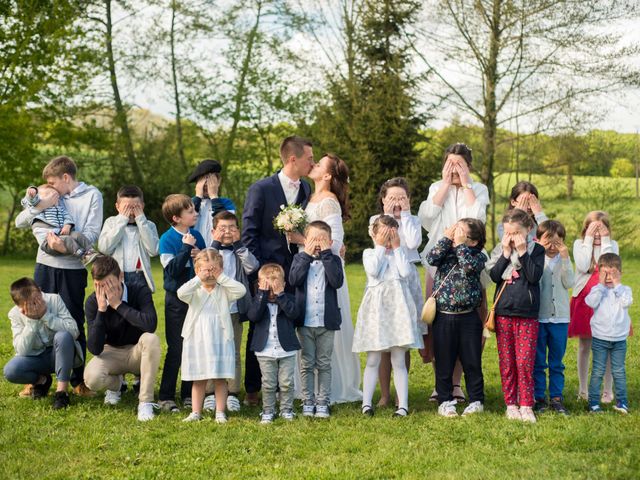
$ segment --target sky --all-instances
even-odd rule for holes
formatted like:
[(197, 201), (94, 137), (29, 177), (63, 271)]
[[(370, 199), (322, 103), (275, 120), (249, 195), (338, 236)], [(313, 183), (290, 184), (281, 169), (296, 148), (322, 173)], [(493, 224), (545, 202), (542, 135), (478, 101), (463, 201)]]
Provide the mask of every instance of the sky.
[[(600, 113), (599, 119), (589, 126), (599, 129), (609, 129), (627, 133), (633, 133), (640, 132), (640, 89), (636, 88), (597, 96), (592, 99), (593, 108), (589, 106), (589, 100), (586, 101), (588, 109), (591, 108)], [(147, 109), (157, 114), (171, 118), (173, 114), (173, 107), (163, 86), (145, 85), (129, 89), (130, 94), (127, 100), (141, 108)], [(611, 31), (623, 33), (623, 43), (640, 43), (640, 18), (639, 20), (627, 21), (610, 26)], [(459, 114), (450, 108), (440, 110), (434, 119), (426, 126), (440, 128), (448, 124), (448, 119)], [(307, 37), (297, 35), (293, 41), (301, 51), (313, 52), (318, 47)], [(316, 61), (315, 68), (320, 72), (322, 71), (323, 55), (313, 55)], [(220, 48), (216, 48), (212, 43), (203, 42), (199, 48), (204, 48), (219, 52)], [(629, 62), (640, 69), (640, 57), (630, 58)], [(327, 32), (327, 43), (331, 42), (331, 35)], [(527, 125), (520, 124), (523, 131), (527, 129)], [(452, 71), (450, 75), (459, 75)], [(126, 21), (121, 26), (126, 28)], [(467, 119), (461, 116), (462, 121)], [(451, 80), (456, 81), (455, 77)]]

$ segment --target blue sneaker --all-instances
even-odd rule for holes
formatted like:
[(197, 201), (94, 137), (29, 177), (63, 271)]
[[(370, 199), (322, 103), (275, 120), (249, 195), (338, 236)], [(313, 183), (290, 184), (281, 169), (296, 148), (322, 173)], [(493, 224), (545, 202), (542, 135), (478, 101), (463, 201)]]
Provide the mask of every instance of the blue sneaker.
[(603, 413), (603, 411), (599, 404), (594, 404), (596, 405), (591, 405), (589, 408), (589, 413), (596, 414)]
[(629, 409), (627, 405), (626, 404), (621, 402), (617, 402), (613, 409), (625, 415), (629, 413)]

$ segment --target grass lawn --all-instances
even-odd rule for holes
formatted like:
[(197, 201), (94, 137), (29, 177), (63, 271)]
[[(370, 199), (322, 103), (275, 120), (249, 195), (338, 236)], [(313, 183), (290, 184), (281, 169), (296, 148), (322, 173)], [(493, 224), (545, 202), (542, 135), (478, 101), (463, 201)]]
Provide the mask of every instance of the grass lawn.
[[(609, 410), (600, 416), (587, 415), (585, 404), (576, 402), (576, 341), (570, 340), (565, 361), (567, 405), (572, 414), (569, 419), (545, 413), (535, 425), (506, 421), (501, 394), (495, 338), (488, 340), (484, 355), (487, 412), (470, 418), (447, 419), (436, 416), (436, 405), (425, 401), (434, 386), (432, 368), (421, 364), (417, 352), (413, 352), (410, 386), (411, 415), (405, 419), (391, 419), (392, 409), (377, 410), (375, 418), (362, 418), (358, 404), (336, 406), (329, 421), (298, 418), (292, 424), (279, 420), (270, 426), (258, 425), (259, 408), (245, 408), (225, 425), (219, 426), (210, 419), (193, 425), (180, 422), (188, 413), (160, 415), (156, 420), (142, 424), (135, 419), (136, 398), (129, 391), (117, 407), (105, 407), (102, 396), (89, 400), (72, 398), (72, 406), (63, 412), (51, 411), (51, 398), (37, 402), (16, 397), (22, 387), (0, 380), (0, 457), (2, 478), (182, 478), (191, 477), (274, 478), (582, 478), (638, 478), (640, 474), (640, 413), (638, 409), (640, 393), (638, 335), (629, 341), (627, 369), (631, 414), (625, 417)], [(0, 311), (7, 312), (11, 306), (8, 289), (12, 280), (24, 275), (32, 275), (32, 260), (0, 260)], [(349, 265), (348, 272), (354, 319), (362, 294), (365, 275), (360, 265)], [(0, 362), (3, 366), (13, 354), (9, 321), (0, 322)], [(623, 280), (640, 296), (640, 260), (627, 260)], [(154, 295), (160, 319), (158, 333), (163, 338), (163, 291)], [(640, 329), (637, 303), (631, 310), (637, 333)], [(161, 269), (155, 264), (156, 283), (161, 284)]]

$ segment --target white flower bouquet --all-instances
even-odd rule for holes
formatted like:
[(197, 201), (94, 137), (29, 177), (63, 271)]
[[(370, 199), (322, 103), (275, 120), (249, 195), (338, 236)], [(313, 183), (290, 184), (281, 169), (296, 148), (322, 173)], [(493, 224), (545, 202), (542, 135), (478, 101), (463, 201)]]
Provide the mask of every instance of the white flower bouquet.
[(281, 212), (273, 219), (273, 225), (276, 230), (282, 233), (296, 232), (303, 233), (303, 231), (308, 222), (307, 214), (303, 208), (299, 205), (290, 205), (288, 206), (280, 205)]

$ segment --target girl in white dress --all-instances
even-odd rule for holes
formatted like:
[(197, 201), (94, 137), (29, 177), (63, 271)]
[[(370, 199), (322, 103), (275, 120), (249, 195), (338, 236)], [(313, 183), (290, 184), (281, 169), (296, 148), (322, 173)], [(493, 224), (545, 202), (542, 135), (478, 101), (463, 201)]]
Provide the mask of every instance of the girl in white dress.
[[(422, 253), (424, 259), (440, 238), (444, 237), (444, 231), (455, 224), (463, 218), (474, 218), (486, 223), (486, 210), (489, 203), (488, 189), (485, 185), (478, 182), (474, 182), (470, 173), (472, 162), (472, 153), (470, 148), (461, 142), (449, 146), (444, 152), (443, 161), (442, 179), (430, 185), (428, 197), (420, 206), (418, 215), (423, 227), (428, 233), (428, 242)], [(466, 400), (460, 385), (462, 373), (462, 368), (459, 361), (454, 371), (453, 379), (454, 387), (453, 395), (455, 400), (462, 401)], [(425, 285), (425, 298), (431, 296), (436, 268), (429, 266), (425, 259), (424, 264), (426, 268)], [(421, 353), (424, 362), (429, 363), (433, 361), (432, 339), (430, 335), (425, 338), (425, 348)], [(435, 388), (429, 400), (437, 401), (437, 394)], [(486, 293), (483, 293), (483, 306), (486, 306)], [(480, 318), (484, 318), (483, 311)]]
[(411, 276), (412, 269), (407, 257), (405, 248), (401, 246), (397, 221), (389, 216), (383, 215), (374, 221), (372, 228), (375, 248), (363, 251), (363, 262), (367, 278), (367, 286), (359, 309), (353, 344), (353, 352), (367, 352), (367, 361), (364, 373), (363, 390), (362, 413), (369, 416), (373, 416), (372, 399), (378, 377), (378, 370), (383, 352), (390, 352), (398, 401), (398, 407), (393, 415), (403, 417), (408, 414), (408, 374), (405, 362), (406, 351), (410, 348), (423, 348), (422, 336), (415, 320), (417, 313), (407, 281)]
[[(309, 221), (323, 220), (331, 227), (332, 252), (344, 258), (344, 233), (343, 222), (349, 219), (348, 183), (349, 173), (346, 163), (335, 155), (327, 152), (309, 173), (309, 178), (315, 182), (314, 193), (310, 199), (306, 211)], [(352, 343), (354, 334), (347, 280), (337, 292), (342, 321), (340, 330), (335, 332), (333, 353), (331, 363), (332, 367), (331, 404), (359, 401), (363, 398), (360, 389), (360, 363), (358, 355), (352, 352)], [(304, 244), (304, 237), (300, 235), (290, 235), (289, 240), (299, 244)], [(296, 385), (301, 386), (299, 372), (296, 372)]]
[[(410, 207), (410, 192), (407, 180), (401, 176), (387, 180), (381, 187), (378, 199), (378, 206), (381, 214), (392, 216), (399, 224), (398, 232), (401, 244), (406, 250), (407, 258), (411, 265), (411, 275), (408, 280), (408, 284), (416, 309), (417, 314), (415, 320), (423, 334), (427, 334), (426, 324), (420, 320), (419, 316), (423, 306), (422, 287), (419, 273), (416, 264), (420, 262), (420, 256), (417, 250), (422, 241), (422, 230), (419, 218), (411, 214)], [(386, 352), (382, 354), (379, 372), (379, 377), (381, 393), (381, 397), (377, 405), (381, 407), (389, 404), (390, 398), (391, 363), (390, 353)], [(408, 350), (405, 359), (407, 372), (410, 368), (410, 356)], [(381, 215), (374, 215), (369, 219), (370, 231), (374, 221)]]
[(217, 423), (226, 423), (227, 380), (235, 376), (235, 359), (234, 336), (230, 313), (230, 303), (244, 296), (246, 292), (244, 285), (223, 274), (223, 258), (216, 249), (206, 248), (199, 252), (194, 261), (195, 277), (180, 287), (177, 292), (178, 298), (189, 305), (182, 331), (183, 342), (182, 357), (182, 380), (192, 381), (192, 412), (184, 421), (194, 421), (203, 420), (202, 411), (207, 381), (213, 378), (215, 386), (216, 410), (215, 418)]

